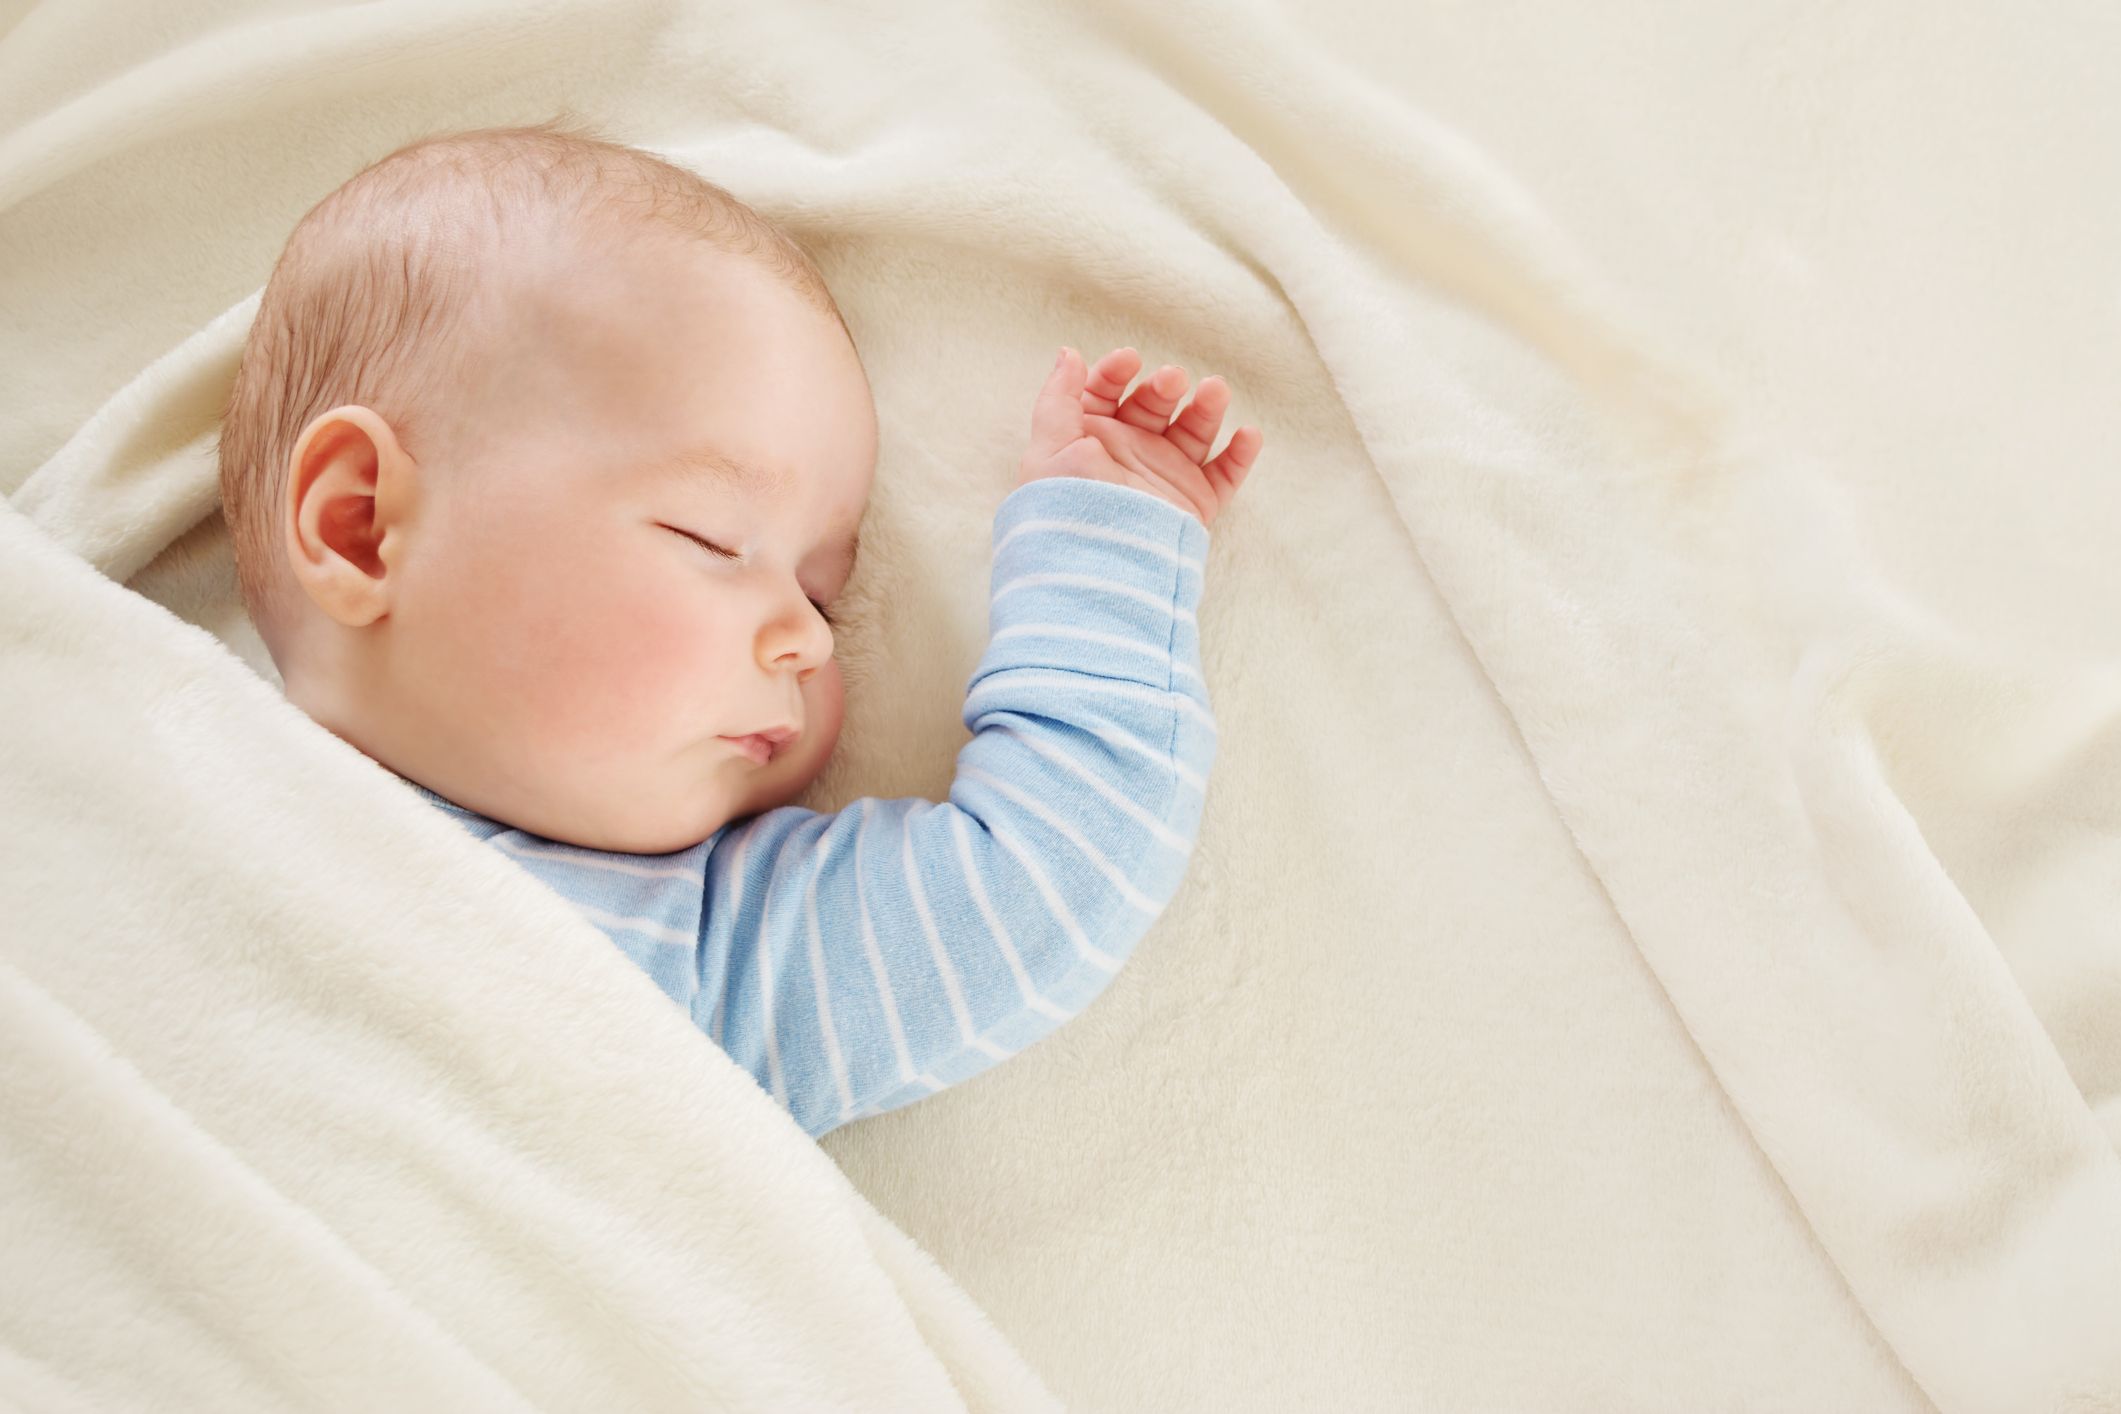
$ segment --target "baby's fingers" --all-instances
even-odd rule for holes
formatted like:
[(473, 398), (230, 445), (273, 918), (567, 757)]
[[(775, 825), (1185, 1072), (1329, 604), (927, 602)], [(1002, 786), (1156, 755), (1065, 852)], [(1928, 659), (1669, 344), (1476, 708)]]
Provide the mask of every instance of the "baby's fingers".
[(1234, 494), (1252, 468), (1263, 442), (1263, 433), (1256, 426), (1242, 425), (1232, 435), (1223, 452), (1203, 466), (1211, 483), (1220, 486), (1225, 497)]
[(1128, 382), (1141, 367), (1141, 355), (1131, 347), (1123, 347), (1107, 353), (1089, 368), (1081, 400), (1085, 412), (1112, 417)]
[(1198, 384), (1192, 399), (1170, 424), (1165, 433), (1167, 439), (1196, 464), (1203, 463), (1218, 434), (1230, 401), (1229, 387), (1218, 375), (1210, 375)]
[(1183, 368), (1175, 365), (1165, 365), (1141, 381), (1112, 416), (1146, 432), (1161, 435), (1166, 432), (1178, 403), (1187, 391), (1188, 380)]

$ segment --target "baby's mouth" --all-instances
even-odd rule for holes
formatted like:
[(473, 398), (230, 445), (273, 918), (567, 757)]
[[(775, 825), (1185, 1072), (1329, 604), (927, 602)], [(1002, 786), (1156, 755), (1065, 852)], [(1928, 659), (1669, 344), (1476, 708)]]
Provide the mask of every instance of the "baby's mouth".
[(757, 764), (765, 764), (779, 754), (793, 738), (792, 734), (782, 732), (751, 733), (743, 736), (725, 736), (720, 739), (730, 742)]

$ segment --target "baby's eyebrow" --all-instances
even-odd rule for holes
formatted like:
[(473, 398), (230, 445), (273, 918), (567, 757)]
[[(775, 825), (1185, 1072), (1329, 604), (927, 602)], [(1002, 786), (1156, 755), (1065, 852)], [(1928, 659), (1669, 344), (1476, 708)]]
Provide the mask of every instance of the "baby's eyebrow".
[(740, 460), (713, 448), (679, 451), (669, 458), (666, 465), (675, 474), (674, 479), (686, 483), (704, 483), (718, 490), (750, 490), (765, 494), (784, 492), (789, 488), (790, 475), (781, 467), (767, 468)]
[[(666, 466), (675, 481), (685, 484), (704, 484), (718, 491), (748, 491), (765, 497), (787, 492), (791, 483), (790, 473), (780, 466), (766, 467), (747, 462), (710, 447), (678, 451), (667, 460)], [(860, 535), (858, 526), (832, 547), (834, 561), (842, 573), (849, 573), (859, 554)]]

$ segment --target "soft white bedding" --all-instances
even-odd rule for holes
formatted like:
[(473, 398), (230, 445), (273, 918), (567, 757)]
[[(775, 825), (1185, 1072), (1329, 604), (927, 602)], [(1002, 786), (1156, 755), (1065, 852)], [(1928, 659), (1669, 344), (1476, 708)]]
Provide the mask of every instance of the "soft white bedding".
[[(2111, 14), (2087, 8), (2033, 31), (2000, 6), (1697, 14), (1691, 7), (1265, 5), (193, 4), (45, 2), (0, 19), (0, 1039), (0, 1402), (35, 1408), (2097, 1410), (2121, 1396), (2121, 565), (2108, 548), (2121, 506), (2121, 240)], [(1201, 636), (1223, 741), (1192, 876), (1111, 990), (1055, 1036), (981, 1079), (813, 1144), (582, 919), (282, 701), (240, 607), (214, 494), (212, 424), (270, 260), (303, 210), (364, 163), (423, 131), (543, 118), (562, 106), (723, 183), (802, 236), (831, 277), (874, 379), (884, 444), (844, 646), (851, 698), (838, 759), (809, 804), (946, 789), (964, 680), (982, 648), (987, 535), (1055, 345), (1117, 346), (1227, 377), (1267, 450), (1211, 546)]]

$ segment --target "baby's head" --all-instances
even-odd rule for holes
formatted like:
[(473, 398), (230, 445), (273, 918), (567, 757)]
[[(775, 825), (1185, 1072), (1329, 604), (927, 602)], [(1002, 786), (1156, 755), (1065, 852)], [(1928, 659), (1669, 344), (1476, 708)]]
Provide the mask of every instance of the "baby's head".
[[(304, 215), (269, 279), (222, 421), (219, 470), (242, 596), (294, 704), (386, 767), (474, 810), (535, 834), (596, 848), (655, 854), (696, 844), (729, 820), (789, 802), (819, 774), (839, 735), (843, 693), (827, 609), (845, 588), (874, 471), (878, 425), (864, 369), (822, 277), (799, 246), (722, 189), (650, 155), (557, 123), (427, 138), (366, 168)], [(801, 733), (763, 764), (730, 738), (780, 728)]]

